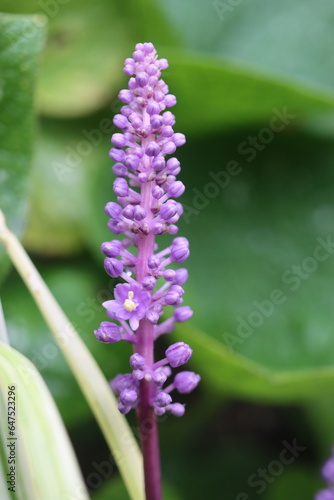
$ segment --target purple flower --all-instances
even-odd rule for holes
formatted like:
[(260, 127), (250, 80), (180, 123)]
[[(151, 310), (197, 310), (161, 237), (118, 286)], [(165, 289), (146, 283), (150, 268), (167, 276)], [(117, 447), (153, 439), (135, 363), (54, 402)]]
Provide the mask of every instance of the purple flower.
[[(176, 324), (188, 320), (193, 314), (189, 306), (183, 306), (184, 294), (183, 286), (189, 276), (186, 268), (172, 269), (171, 265), (185, 262), (190, 254), (188, 240), (181, 236), (174, 237), (167, 248), (158, 248), (158, 235), (176, 235), (178, 231), (177, 223), (183, 212), (183, 207), (178, 200), (185, 190), (184, 184), (176, 177), (181, 170), (180, 161), (173, 156), (177, 148), (184, 145), (186, 141), (184, 134), (174, 130), (175, 117), (169, 109), (176, 104), (176, 98), (161, 77), (168, 64), (167, 59), (159, 59), (152, 43), (138, 43), (131, 57), (125, 60), (124, 73), (129, 76), (128, 88), (120, 91), (118, 96), (123, 105), (112, 121), (119, 130), (112, 135), (109, 156), (115, 163), (112, 168), (116, 178), (113, 183), (114, 200), (107, 202), (105, 212), (109, 219), (106, 226), (119, 238), (102, 243), (101, 250), (105, 257), (104, 268), (111, 277), (125, 280), (115, 286), (114, 299), (103, 302), (107, 315), (114, 321), (118, 321), (120, 326), (104, 321), (94, 333), (100, 341), (112, 343), (124, 339), (133, 344), (134, 352), (130, 358), (131, 373), (117, 376), (109, 383), (119, 399), (119, 411), (124, 414), (137, 406), (141, 407), (138, 414), (144, 419), (146, 408), (152, 407), (158, 416), (168, 411), (176, 416), (183, 416), (185, 409), (183, 405), (173, 401), (169, 393), (174, 389), (186, 394), (198, 385), (200, 377), (192, 372), (182, 372), (176, 375), (173, 383), (164, 388), (172, 369), (185, 364), (192, 356), (192, 349), (183, 342), (174, 343), (166, 351), (166, 358), (153, 362), (153, 341), (161, 335), (170, 333)], [(166, 306), (174, 308), (169, 318), (161, 320)], [(152, 384), (149, 390), (141, 391), (146, 384)]]
[(126, 283), (116, 285), (114, 293), (116, 299), (107, 301), (102, 304), (107, 310), (112, 312), (117, 320), (129, 320), (130, 325), (133, 330), (137, 330), (139, 325), (139, 321), (144, 317), (148, 309), (148, 306), (150, 302), (150, 294), (147, 292), (142, 290), (139, 284), (135, 283), (130, 284)]

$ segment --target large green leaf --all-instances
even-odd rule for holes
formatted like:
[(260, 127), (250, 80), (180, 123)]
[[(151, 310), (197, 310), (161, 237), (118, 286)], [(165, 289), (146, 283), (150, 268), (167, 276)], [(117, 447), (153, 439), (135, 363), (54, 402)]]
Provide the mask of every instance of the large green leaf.
[(205, 389), (213, 389), (222, 393), (260, 401), (285, 402), (302, 401), (328, 395), (332, 390), (334, 379), (334, 367), (293, 371), (285, 371), (281, 373), (265, 368), (260, 364), (252, 362), (244, 356), (232, 352), (222, 344), (197, 329), (185, 326), (178, 329), (172, 337), (175, 341), (181, 339), (191, 345), (194, 350), (192, 364), (201, 375)]
[(309, 85), (319, 90), (325, 89), (332, 94), (334, 79), (334, 60), (332, 55), (334, 6), (332, 0), (325, 0), (318, 4), (310, 0), (296, 0), (292, 3), (288, 0), (214, 0), (209, 3), (198, 0), (192, 2), (173, 0), (169, 2), (158, 1), (160, 8), (168, 18), (187, 48), (205, 53), (209, 52), (239, 64), (251, 71), (258, 71), (290, 81), (299, 82), (302, 86)]
[[(0, 343), (0, 385), (1, 425), (2, 447), (6, 460), (2, 465), (2, 473), (0, 479), (3, 487), (9, 476), (10, 466), (12, 472), (11, 483), (7, 483), (7, 487), (14, 487), (15, 497), (24, 500), (33, 500), (45, 498), (52, 500), (58, 500), (63, 497), (74, 498), (80, 491), (80, 498), (89, 499), (69, 438), (52, 397), (38, 371), (30, 361), (17, 351), (7, 345)], [(6, 461), (10, 458), (11, 462)]]
[(128, 41), (126, 25), (119, 16), (117, 4), (113, 2), (98, 3), (93, 4), (87, 0), (72, 0), (68, 2), (28, 0), (28, 2), (3, 2), (3, 9), (13, 12), (40, 12), (47, 16), (49, 23), (49, 35), (39, 82), (38, 105), (44, 113), (60, 116), (67, 115), (73, 116), (83, 114), (98, 108), (109, 99), (110, 93), (120, 80), (122, 74), (115, 69), (121, 67)]
[[(121, 2), (104, 0), (96, 3), (86, 0), (75, 0), (60, 2), (56, 0), (45, 1), (29, 0), (20, 0), (14, 3), (10, 0), (3, 0), (1, 10), (12, 12), (40, 12), (47, 16), (49, 23), (49, 34), (38, 89), (38, 106), (44, 114), (59, 117), (81, 116), (100, 108), (116, 94), (124, 77), (122, 70), (124, 59), (130, 56), (136, 43), (148, 35), (158, 41), (172, 41), (167, 24), (158, 14), (155, 2), (148, 0), (139, 3), (132, 0)], [(154, 18), (154, 23), (150, 20)]]
[(80, 221), (88, 207), (85, 198), (85, 187), (91, 170), (98, 161), (95, 145), (90, 143), (84, 134), (79, 132), (80, 128), (89, 131), (90, 127), (84, 127), (82, 122), (73, 122), (79, 130), (73, 131), (73, 123), (61, 121), (56, 123), (41, 119), (34, 166), (32, 173), (32, 180), (31, 201), (28, 226), (24, 236), (24, 244), (27, 249), (44, 255), (59, 256), (77, 253), (82, 249), (83, 241)]
[(205, 55), (201, 53), (191, 51), (185, 52), (168, 50), (164, 54), (169, 60), (171, 68), (166, 80), (171, 90), (178, 98), (178, 104), (175, 110), (177, 118), (177, 128), (189, 134), (193, 132), (199, 134), (204, 131), (209, 132), (247, 124), (253, 122), (269, 122), (275, 114), (285, 114), (288, 122), (290, 116), (294, 116), (295, 123), (302, 122), (311, 112), (320, 115), (334, 110), (334, 93), (329, 89), (314, 89), (303, 82), (297, 82), (274, 75), (268, 75), (262, 72), (228, 60), (221, 60), (215, 55)]
[[(34, 136), (33, 103), (33, 97), (36, 69), (44, 40), (43, 18), (39, 16), (30, 17), (26, 16), (15, 16), (0, 14), (0, 71), (1, 75), (0, 88), (0, 205), (13, 229), (17, 234), (21, 234), (25, 224), (27, 208), (27, 198), (30, 185), (29, 178), (32, 156), (32, 143)], [(8, 262), (5, 258), (2, 248), (0, 254), (0, 276), (4, 273)]]

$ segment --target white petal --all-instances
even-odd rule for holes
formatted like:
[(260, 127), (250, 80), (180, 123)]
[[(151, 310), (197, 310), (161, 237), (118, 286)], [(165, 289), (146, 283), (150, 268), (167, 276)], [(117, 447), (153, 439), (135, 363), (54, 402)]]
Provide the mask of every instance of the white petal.
[(139, 325), (139, 320), (135, 317), (131, 317), (129, 321), (131, 327), (133, 331), (136, 331), (138, 329)]

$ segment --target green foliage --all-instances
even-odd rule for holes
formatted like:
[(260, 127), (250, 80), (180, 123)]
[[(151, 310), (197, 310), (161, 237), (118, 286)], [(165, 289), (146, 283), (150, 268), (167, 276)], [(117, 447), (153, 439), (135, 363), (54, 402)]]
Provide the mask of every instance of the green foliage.
[[(8, 214), (8, 222), (14, 231), (21, 234), (25, 225), (30, 181), (29, 175), (31, 167), (32, 151), (35, 128), (33, 118), (33, 92), (36, 74), (36, 67), (44, 42), (45, 32), (43, 25), (45, 19), (40, 16), (26, 17), (0, 14), (0, 71), (1, 75), (0, 88), (0, 204), (3, 211)], [(0, 276), (4, 275), (8, 262), (5, 257), (3, 249), (0, 249)]]
[[(20, 99), (20, 121), (7, 103), (4, 115), (8, 124), (17, 124), (4, 139), (5, 149), (21, 148), (14, 163), (6, 160), (1, 171), (8, 183), (0, 185), (0, 200), (11, 227), (18, 229), (23, 226), (28, 180), (32, 184), (28, 225), (24, 238), (25, 245), (35, 256), (45, 278), (108, 377), (127, 369), (129, 350), (126, 346), (98, 346), (92, 334), (104, 315), (99, 305), (115, 284), (103, 274), (99, 244), (109, 237), (103, 207), (112, 197), (112, 176), (108, 151), (113, 128), (111, 120), (117, 109), (117, 93), (126, 83), (121, 64), (138, 41), (154, 41), (161, 56), (169, 59), (170, 67), (164, 74), (171, 91), (177, 95), (176, 130), (186, 134), (188, 142), (178, 153), (183, 167), (180, 179), (188, 186), (183, 199), (185, 210), (179, 233), (188, 237), (191, 243), (190, 276), (184, 299), (196, 311), (190, 323), (177, 328), (171, 339), (188, 341), (195, 351), (189, 367), (202, 374), (202, 385), (187, 406), (187, 414), (182, 421), (169, 419), (160, 425), (164, 452), (165, 476), (183, 498), (226, 498), (236, 499), (247, 483), (248, 475), (275, 458), (280, 436), (270, 437), (271, 450), (259, 440), (246, 452), (244, 442), (237, 442), (238, 461), (224, 438), (210, 441), (210, 428), (221, 429), (227, 404), (232, 398), (264, 405), (294, 405), (301, 409), (298, 430), (307, 441), (308, 454), (269, 484), (262, 498), (312, 498), (320, 457), (315, 463), (313, 452), (328, 453), (333, 433), (334, 333), (332, 311), (334, 264), (331, 240), (334, 236), (333, 185), (334, 66), (332, 56), (334, 7), (332, 2), (260, 0), (220, 1), (121, 2), (102, 0), (98, 2), (29, 2), (2, 2), (2, 11), (40, 13), (49, 17), (49, 35), (36, 99), (41, 116), (33, 170), (28, 170), (31, 147), (31, 86), (34, 70), (27, 70), (28, 84), (23, 78), (8, 80), (8, 102), (26, 86), (27, 90)], [(44, 325), (19, 282), (11, 275), (4, 285), (3, 298), (13, 344), (33, 359), (50, 341)], [(70, 429), (88, 418), (88, 410), (58, 352), (43, 371)], [(291, 421), (283, 430), (282, 440), (298, 433)], [(175, 463), (175, 448), (185, 441), (182, 457)], [(25, 321), (33, 332), (29, 338), (21, 333)], [(6, 64), (14, 64), (22, 56), (18, 51)], [(192, 447), (193, 433), (199, 436), (198, 449)], [(28, 43), (40, 44), (41, 34)], [(302, 488), (304, 474), (310, 480)]]
[[(35, 366), (21, 354), (9, 346), (0, 343), (0, 397), (2, 419), (1, 432), (2, 450), (5, 460), (1, 462), (2, 474), (0, 478), (1, 488), (13, 498), (28, 499), (47, 498), (51, 500), (58, 500), (63, 496), (71, 497), (80, 494), (80, 498), (87, 500), (88, 496), (74, 453), (72, 446), (52, 397)], [(11, 470), (11, 483), (7, 483), (9, 470)], [(7, 491), (10, 484), (12, 488), (13, 495)], [(7, 410), (9, 415), (7, 426)]]

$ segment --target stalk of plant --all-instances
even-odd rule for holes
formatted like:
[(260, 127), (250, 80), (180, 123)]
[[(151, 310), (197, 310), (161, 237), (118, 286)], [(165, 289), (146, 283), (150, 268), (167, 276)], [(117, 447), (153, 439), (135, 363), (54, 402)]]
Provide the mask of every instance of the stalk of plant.
[[(180, 171), (180, 163), (173, 155), (177, 147), (185, 144), (185, 135), (174, 132), (175, 116), (166, 109), (176, 105), (176, 97), (169, 93), (168, 87), (161, 77), (161, 72), (168, 67), (167, 59), (159, 59), (152, 43), (138, 43), (131, 57), (125, 60), (124, 72), (130, 77), (127, 89), (121, 90), (118, 97), (125, 104), (114, 118), (114, 123), (122, 132), (113, 134), (111, 141), (113, 146), (109, 154), (115, 163), (112, 168), (117, 177), (112, 186), (118, 202), (108, 202), (104, 210), (109, 217), (108, 226), (112, 233), (125, 237), (102, 243), (101, 250), (105, 256), (104, 266), (107, 273), (114, 278), (120, 278), (124, 281), (116, 285), (113, 299), (103, 304), (109, 317), (114, 322), (104, 321), (94, 333), (100, 342), (113, 343), (123, 340), (133, 344), (133, 353), (130, 357), (131, 373), (118, 375), (109, 384), (118, 397), (119, 411), (124, 414), (135, 408), (137, 413), (144, 463), (146, 500), (162, 500), (157, 417), (167, 412), (179, 417), (184, 414), (185, 408), (183, 404), (173, 401), (170, 393), (175, 390), (182, 394), (191, 392), (200, 381), (200, 376), (190, 371), (179, 371), (171, 382), (172, 369), (186, 364), (192, 354), (192, 349), (181, 341), (168, 347), (162, 360), (154, 361), (154, 342), (159, 336), (172, 332), (175, 322), (184, 322), (192, 316), (191, 307), (183, 305), (183, 285), (189, 276), (186, 268), (172, 269), (173, 263), (184, 263), (190, 254), (187, 238), (174, 236), (169, 247), (159, 250), (156, 241), (157, 237), (164, 234), (175, 236), (178, 231), (176, 224), (183, 212), (182, 205), (175, 200), (183, 194), (185, 187), (176, 177)], [(162, 320), (165, 306), (171, 306), (175, 309), (169, 318)]]

